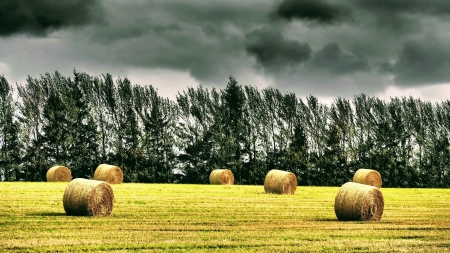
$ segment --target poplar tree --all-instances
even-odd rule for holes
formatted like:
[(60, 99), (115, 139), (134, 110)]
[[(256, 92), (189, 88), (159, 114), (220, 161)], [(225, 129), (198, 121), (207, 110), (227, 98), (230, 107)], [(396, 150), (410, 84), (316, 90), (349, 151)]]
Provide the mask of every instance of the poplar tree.
[(44, 88), (38, 79), (34, 79), (29, 76), (25, 84), (18, 84), (17, 89), (18, 89), (19, 103), (18, 102), (19, 114), (18, 118), (21, 126), (21, 141), (24, 147), (23, 166), (23, 179), (31, 181), (40, 181), (45, 180), (45, 175), (49, 165), (42, 150), (42, 133), (43, 111), (46, 97), (45, 96)]
[(16, 105), (12, 97), (13, 91), (12, 87), (2, 75), (0, 77), (0, 180), (14, 181), (20, 179), (21, 179), (20, 171), (21, 155), (22, 146), (19, 140), (19, 124), (15, 117)]

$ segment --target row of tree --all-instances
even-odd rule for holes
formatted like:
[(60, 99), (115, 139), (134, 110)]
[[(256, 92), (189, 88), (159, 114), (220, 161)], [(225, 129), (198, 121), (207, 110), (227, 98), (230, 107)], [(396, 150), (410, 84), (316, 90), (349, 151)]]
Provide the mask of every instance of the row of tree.
[(176, 101), (161, 97), (155, 87), (134, 85), (126, 78), (114, 80), (111, 75), (93, 76), (75, 71), (73, 77), (64, 77), (57, 72), (34, 79), (29, 77), (25, 84), (18, 84), (16, 93), (4, 77), (0, 75), (0, 171), (2, 180), (44, 181), (47, 170), (56, 163), (71, 168), (73, 177), (92, 177), (97, 166), (102, 163), (115, 164), (123, 170), (126, 182), (185, 183), (208, 183), (210, 171), (217, 168), (227, 168), (233, 171), (237, 184), (262, 184), (268, 171), (275, 168), (290, 171), (297, 175), (299, 185), (323, 185), (338, 186), (350, 180), (358, 168), (378, 169), (383, 178), (383, 187), (450, 187), (450, 100), (435, 104), (410, 97), (392, 98), (388, 102), (361, 94), (350, 100), (338, 97), (329, 105), (320, 103), (316, 97), (310, 95), (303, 100), (292, 93), (282, 93), (274, 88), (257, 89), (256, 87), (239, 85), (232, 76), (224, 90), (207, 90), (200, 85), (178, 93)]

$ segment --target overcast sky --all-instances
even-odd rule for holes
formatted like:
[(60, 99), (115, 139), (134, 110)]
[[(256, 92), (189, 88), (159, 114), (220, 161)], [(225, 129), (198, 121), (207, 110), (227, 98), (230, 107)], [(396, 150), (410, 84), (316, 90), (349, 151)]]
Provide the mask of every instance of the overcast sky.
[(178, 91), (201, 84), (207, 88), (225, 88), (229, 76), (233, 76), (240, 84), (262, 87), (272, 86), (284, 92), (295, 92), (300, 98), (311, 94), (326, 102), (338, 96), (349, 98), (362, 93), (388, 100), (390, 96), (410, 96), (432, 101), (447, 100), (450, 96), (450, 1), (444, 0), (229, 0), (132, 0), (77, 0), (65, 1), (43, 0), (0, 0), (0, 71), (10, 83), (24, 83), (28, 75), (37, 79), (42, 74), (57, 71), (70, 77), (74, 69), (94, 76), (109, 73), (115, 78), (128, 77), (133, 84), (150, 84), (157, 88), (160, 95), (174, 99)]

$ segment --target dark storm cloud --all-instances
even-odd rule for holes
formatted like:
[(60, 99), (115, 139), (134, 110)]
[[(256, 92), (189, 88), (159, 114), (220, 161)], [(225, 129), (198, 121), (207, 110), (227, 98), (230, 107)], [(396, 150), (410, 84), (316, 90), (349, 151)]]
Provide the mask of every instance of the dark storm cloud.
[(379, 15), (383, 15), (383, 13), (389, 13), (397, 15), (404, 14), (416, 14), (439, 15), (446, 15), (450, 14), (450, 2), (445, 0), (429, 0), (425, 1), (421, 0), (374, 0), (370, 1), (364, 0), (351, 0), (357, 7), (366, 9)]
[(341, 75), (350, 74), (359, 71), (368, 71), (370, 68), (368, 63), (364, 60), (357, 56), (345, 53), (341, 49), (337, 43), (329, 43), (323, 47), (320, 51), (316, 52), (310, 62), (311, 68), (321, 69), (336, 75)]
[(419, 0), (375, 0), (371, 1), (361, 0), (352, 0), (353, 6), (357, 12), (362, 12), (366, 15), (375, 17), (377, 26), (381, 28), (387, 28), (398, 32), (415, 33), (419, 32), (422, 28), (421, 22), (424, 17), (438, 17), (448, 19), (450, 14), (450, 1), (440, 0), (431, 0), (427, 1)]
[(446, 43), (439, 42), (434, 39), (428, 39), (421, 41), (409, 41), (404, 43), (397, 62), (391, 66), (390, 70), (395, 76), (395, 80), (397, 84), (410, 86), (413, 85), (427, 83), (435, 83), (450, 82), (450, 49)]
[(58, 29), (71, 26), (78, 26), (86, 24), (92, 21), (100, 15), (101, 11), (98, 7), (98, 0), (75, 0), (65, 1), (43, 0), (0, 0), (0, 36), (6, 36), (20, 33), (24, 33), (39, 36), (45, 35), (49, 30)]
[(289, 20), (298, 19), (308, 21), (314, 21), (320, 23), (326, 23), (330, 24), (349, 18), (351, 15), (351, 10), (347, 7), (328, 3), (327, 1), (321, 0), (284, 0), (277, 6), (276, 11), (272, 13), (273, 17), (277, 17)]
[(280, 30), (281, 29), (265, 26), (248, 34), (247, 33), (246, 49), (248, 53), (255, 56), (257, 60), (266, 70), (273, 71), (279, 71), (285, 69), (295, 68), (296, 66), (309, 59), (312, 49), (307, 43), (299, 43), (298, 41), (286, 39)]
[(379, 92), (393, 84), (405, 87), (417, 87), (442, 82), (450, 82), (449, 70), (450, 48), (446, 43), (450, 37), (450, 1), (396, 0), (213, 0), (132, 0), (76, 0), (70, 1), (38, 0), (0, 0), (0, 66), (17, 76), (30, 74), (32, 70), (39, 74), (45, 71), (53, 71), (63, 66), (70, 72), (75, 68), (124, 70), (123, 74), (130, 70), (168, 70), (190, 76), (201, 84), (225, 85), (228, 77), (252, 76), (256, 80), (289, 90), (318, 94), (359, 93), (366, 91)]
[(78, 49), (93, 48), (83, 53), (87, 57), (106, 60), (111, 63), (139, 67), (162, 68), (189, 72), (193, 77), (202, 82), (213, 82), (244, 71), (244, 67), (251, 61), (245, 52), (245, 33), (252, 30), (260, 24), (268, 20), (267, 14), (273, 0), (266, 1), (256, 0), (239, 1), (235, 0), (225, 2), (196, 0), (190, 1), (136, 1), (132, 3), (120, 0), (108, 2), (104, 7), (106, 15), (105, 22), (87, 28), (85, 33), (88, 38)]
[(272, 0), (256, 0), (238, 1), (234, 0), (226, 1), (208, 1), (200, 0), (178, 1), (169, 0), (161, 1), (156, 1), (136, 0), (131, 3), (126, 1), (121, 0), (119, 1), (111, 1), (104, 5), (107, 16), (106, 26), (99, 26), (93, 35), (96, 39), (112, 41), (138, 37), (151, 33), (161, 36), (172, 35), (177, 32), (180, 34), (186, 32), (186, 29), (194, 27), (198, 30), (191, 34), (192, 37), (197, 36), (197, 32), (202, 32), (205, 37), (218, 39), (227, 39), (233, 31), (229, 29), (235, 29), (235, 32), (242, 33), (243, 30), (253, 29), (268, 20), (267, 13)]

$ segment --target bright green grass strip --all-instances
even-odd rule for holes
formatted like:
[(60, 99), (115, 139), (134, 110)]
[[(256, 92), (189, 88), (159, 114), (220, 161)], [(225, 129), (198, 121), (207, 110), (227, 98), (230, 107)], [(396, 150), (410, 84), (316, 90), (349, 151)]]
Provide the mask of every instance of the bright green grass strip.
[(112, 185), (115, 196), (113, 215), (106, 217), (78, 217), (66, 216), (61, 202), (67, 183), (2, 183), (0, 185), (0, 252), (84, 252), (112, 251), (119, 252), (287, 252), (375, 252), (448, 252), (450, 244), (450, 189), (381, 189), (385, 200), (385, 209), (381, 222), (339, 222), (334, 213), (334, 199), (339, 187), (298, 187), (295, 195), (281, 195), (265, 194), (263, 186), (180, 185), (162, 184), (130, 184)]

